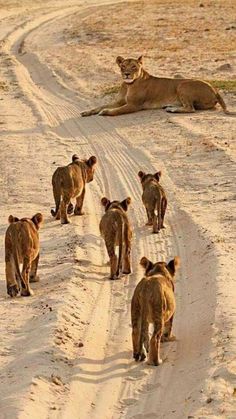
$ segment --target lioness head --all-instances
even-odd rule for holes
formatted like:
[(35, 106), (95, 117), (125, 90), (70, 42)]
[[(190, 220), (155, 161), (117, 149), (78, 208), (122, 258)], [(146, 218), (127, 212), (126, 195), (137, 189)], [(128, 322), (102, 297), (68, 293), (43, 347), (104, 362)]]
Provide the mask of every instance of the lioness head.
[(109, 209), (120, 209), (126, 211), (128, 210), (128, 206), (129, 206), (131, 202), (131, 198), (129, 197), (122, 201), (121, 202), (116, 200), (112, 201), (109, 200), (105, 197), (104, 196), (101, 200), (102, 205), (105, 207), (105, 212)]
[(153, 174), (146, 174), (145, 172), (141, 171), (140, 172), (139, 170), (138, 175), (142, 184), (147, 182), (148, 181), (154, 180), (158, 182), (159, 182), (161, 175), (161, 171), (157, 172), (156, 173), (152, 175)]
[(97, 159), (95, 156), (91, 156), (88, 160), (81, 160), (77, 154), (74, 154), (72, 157), (72, 163), (81, 163), (81, 162), (85, 163), (86, 171), (86, 182), (88, 183), (92, 181), (94, 176), (95, 166)]
[(43, 215), (40, 213), (36, 213), (31, 219), (29, 218), (24, 218), (20, 219), (11, 215), (8, 218), (8, 222), (11, 224), (20, 221), (32, 221), (37, 229), (37, 231), (40, 227), (43, 221)]
[(122, 77), (124, 81), (124, 82), (129, 84), (132, 83), (141, 76), (142, 72), (142, 56), (140, 56), (137, 60), (132, 58), (124, 59), (123, 57), (119, 56), (116, 58), (116, 62), (120, 68)]
[(150, 276), (155, 275), (159, 273), (163, 274), (165, 276), (170, 274), (172, 278), (174, 277), (177, 269), (179, 268), (180, 264), (180, 258), (177, 256), (168, 263), (162, 262), (153, 263), (145, 257), (142, 257), (140, 261), (140, 265), (145, 269), (145, 274), (146, 276)]

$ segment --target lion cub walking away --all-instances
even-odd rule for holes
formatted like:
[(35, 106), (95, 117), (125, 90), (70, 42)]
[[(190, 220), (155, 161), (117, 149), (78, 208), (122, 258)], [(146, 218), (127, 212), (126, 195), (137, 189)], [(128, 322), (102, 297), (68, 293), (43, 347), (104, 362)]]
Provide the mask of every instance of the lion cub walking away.
[(164, 218), (167, 206), (167, 200), (165, 192), (163, 188), (159, 183), (159, 180), (161, 176), (161, 170), (153, 175), (151, 174), (146, 174), (140, 170), (138, 174), (141, 181), (142, 186), (143, 190), (142, 199), (144, 205), (146, 209), (148, 220), (147, 225), (153, 225), (153, 233), (158, 233), (162, 227), (164, 229)]
[[(39, 259), (39, 236), (38, 231), (44, 218), (41, 213), (36, 213), (31, 219), (25, 218), (20, 219), (11, 215), (9, 216), (8, 220), (10, 224), (6, 232), (5, 239), (5, 253), (6, 275), (7, 292), (11, 297), (15, 297), (21, 289), (21, 296), (28, 296), (33, 295), (33, 291), (30, 289), (29, 282), (36, 282), (40, 279), (37, 276), (37, 270)], [(19, 265), (23, 264), (22, 272), (21, 274)]]
[[(100, 222), (100, 232), (105, 241), (105, 243), (110, 260), (110, 279), (115, 279), (119, 277), (120, 268), (125, 275), (131, 273), (130, 260), (131, 243), (132, 233), (129, 221), (126, 213), (131, 202), (131, 198), (127, 198), (121, 202), (117, 201), (110, 201), (105, 197), (100, 201), (105, 208), (105, 213)], [(115, 252), (116, 246), (119, 246), (119, 256), (117, 259)]]
[(85, 185), (93, 180), (94, 173), (97, 160), (95, 156), (91, 156), (88, 160), (80, 160), (76, 154), (72, 156), (72, 162), (66, 166), (57, 168), (52, 177), (53, 193), (56, 207), (55, 211), (51, 209), (51, 214), (57, 219), (61, 219), (61, 223), (65, 224), (69, 223), (68, 214), (73, 213), (73, 206), (70, 199), (76, 198), (76, 205), (74, 211), (74, 215), (83, 215), (82, 209), (85, 193)]
[[(132, 338), (133, 344), (133, 356), (136, 361), (143, 361), (146, 357), (145, 349), (149, 356), (148, 364), (157, 366), (162, 363), (160, 356), (160, 344), (161, 340), (174, 340), (171, 336), (172, 324), (176, 306), (174, 292), (174, 278), (176, 270), (179, 266), (180, 261), (177, 256), (167, 264), (164, 262), (158, 262), (154, 264), (144, 256), (139, 263), (145, 268), (145, 276), (137, 285), (134, 292), (131, 303)], [(149, 348), (149, 324), (153, 322), (153, 333), (150, 342), (150, 351)]]

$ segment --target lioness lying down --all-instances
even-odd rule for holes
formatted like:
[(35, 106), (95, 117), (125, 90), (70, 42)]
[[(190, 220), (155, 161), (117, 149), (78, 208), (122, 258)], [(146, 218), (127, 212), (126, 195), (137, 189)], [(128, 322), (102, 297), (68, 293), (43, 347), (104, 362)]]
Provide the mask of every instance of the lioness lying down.
[[(131, 303), (132, 336), (133, 344), (133, 356), (136, 361), (143, 361), (146, 357), (145, 349), (149, 356), (148, 364), (153, 365), (158, 365), (162, 363), (160, 356), (160, 344), (161, 340), (173, 340), (171, 334), (173, 318), (175, 310), (174, 282), (173, 281), (176, 271), (179, 266), (179, 259), (177, 256), (167, 264), (164, 262), (159, 262), (154, 264), (144, 256), (139, 263), (145, 268), (145, 276), (137, 285), (134, 292)], [(149, 324), (153, 323), (153, 333), (150, 342), (150, 351), (149, 348)]]
[[(34, 294), (29, 285), (29, 282), (36, 282), (39, 280), (37, 276), (37, 270), (39, 259), (39, 236), (38, 231), (43, 220), (43, 217), (41, 213), (37, 213), (31, 218), (25, 218), (19, 219), (10, 215), (8, 220), (10, 224), (6, 232), (5, 239), (5, 252), (6, 274), (7, 292), (11, 297), (15, 297), (21, 289), (21, 296), (29, 296)], [(22, 272), (20, 272), (19, 264), (23, 264)]]
[(88, 116), (97, 114), (113, 116), (135, 112), (140, 110), (151, 109), (160, 109), (165, 108), (166, 112), (183, 113), (195, 112), (195, 110), (204, 110), (213, 109), (218, 102), (225, 113), (230, 113), (227, 109), (224, 101), (218, 92), (208, 83), (200, 80), (188, 79), (183, 79), (161, 78), (150, 75), (143, 67), (142, 56), (137, 59), (128, 58), (126, 59), (118, 55), (116, 62), (120, 68), (123, 81), (116, 101), (112, 103), (87, 111), (82, 112), (80, 116)]

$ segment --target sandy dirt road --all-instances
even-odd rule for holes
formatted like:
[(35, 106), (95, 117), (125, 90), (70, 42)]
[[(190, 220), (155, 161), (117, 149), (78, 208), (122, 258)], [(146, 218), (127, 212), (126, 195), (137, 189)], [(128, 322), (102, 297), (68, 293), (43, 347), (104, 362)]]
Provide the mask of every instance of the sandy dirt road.
[[(35, 296), (28, 299), (18, 298), (13, 301), (6, 298), (4, 275), (4, 250), (1, 246), (1, 303), (0, 308), (1, 330), (0, 418), (77, 418), (81, 419), (156, 418), (235, 418), (235, 366), (233, 362), (235, 339), (235, 301), (233, 261), (235, 238), (233, 227), (235, 208), (235, 193), (233, 180), (235, 176), (234, 121), (219, 111), (180, 116), (151, 111), (114, 118), (80, 118), (80, 112), (94, 103), (87, 84), (76, 90), (66, 74), (57, 71), (58, 59), (63, 64), (63, 55), (45, 57), (53, 44), (60, 42), (63, 31), (75, 17), (79, 23), (104, 11), (104, 6), (121, 2), (70, 1), (65, 3), (58, 1), (46, 2), (44, 7), (38, 2), (20, 7), (17, 3), (4, 10), (1, 29), (2, 78), (10, 88), (2, 91), (1, 130), (1, 239), (3, 243), (8, 215), (26, 216), (42, 210), (46, 221), (41, 233), (40, 283), (34, 286)], [(174, 326), (177, 342), (163, 344), (163, 366), (155, 368), (133, 362), (131, 348), (130, 302), (134, 287), (143, 275), (138, 263), (143, 255), (155, 260), (166, 260), (177, 254), (181, 259), (181, 269), (177, 279), (177, 311)], [(99, 203), (102, 196), (121, 199), (131, 195), (132, 203), (130, 214), (134, 231), (132, 257), (133, 273), (116, 282), (108, 281), (107, 255), (98, 231), (98, 224), (103, 211)], [(52, 205), (51, 176), (56, 167), (68, 163), (73, 152), (85, 157), (95, 154), (99, 161), (94, 182), (87, 186), (84, 217), (73, 217), (70, 226), (62, 226), (49, 216)], [(156, 237), (145, 225), (145, 212), (140, 199), (141, 189), (137, 175), (140, 169), (150, 171), (162, 170), (164, 186), (168, 194), (167, 228)], [(233, 106), (233, 95), (227, 95), (229, 102)]]

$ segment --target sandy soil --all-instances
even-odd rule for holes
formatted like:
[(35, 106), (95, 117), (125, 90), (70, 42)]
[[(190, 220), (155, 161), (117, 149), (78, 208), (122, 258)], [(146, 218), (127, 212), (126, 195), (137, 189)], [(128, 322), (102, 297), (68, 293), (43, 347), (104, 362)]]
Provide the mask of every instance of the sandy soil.
[[(117, 55), (144, 55), (147, 69), (155, 75), (182, 75), (230, 81), (235, 78), (235, 4), (231, 1), (147, 1), (128, 2), (100, 1), (0, 1), (0, 28), (1, 170), (0, 235), (3, 244), (8, 215), (28, 216), (40, 211), (46, 216), (41, 236), (40, 284), (33, 284), (35, 297), (11, 300), (5, 296), (4, 249), (0, 247), (0, 313), (1, 331), (0, 354), (0, 418), (127, 419), (235, 418), (236, 414), (235, 315), (235, 157), (235, 118), (224, 115), (220, 109), (189, 115), (169, 115), (163, 111), (149, 111), (113, 118), (98, 117), (80, 118), (80, 111), (96, 103), (110, 100), (110, 94), (119, 81), (119, 74), (114, 62)], [(176, 288), (177, 310), (173, 329), (178, 341), (162, 345), (164, 364), (157, 368), (133, 362), (131, 348), (130, 301), (135, 285), (143, 275), (137, 261), (144, 255), (154, 260), (180, 255), (182, 262)], [(103, 195), (116, 199), (131, 196), (133, 202), (130, 212), (134, 233), (132, 256), (133, 273), (115, 282), (108, 281), (107, 255), (97, 226), (103, 211), (99, 202)], [(99, 161), (94, 181), (87, 188), (84, 217), (73, 217), (70, 225), (62, 226), (50, 217), (50, 208), (54, 206), (51, 187), (51, 176), (56, 167), (68, 163), (73, 152), (85, 157), (95, 154)], [(163, 170), (162, 183), (168, 194), (167, 228), (156, 237), (145, 225), (145, 212), (141, 202), (141, 188), (136, 173), (141, 169), (149, 171)], [(236, 109), (235, 93), (223, 91), (228, 107)]]

